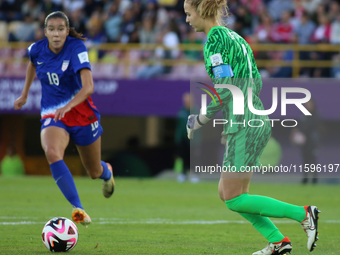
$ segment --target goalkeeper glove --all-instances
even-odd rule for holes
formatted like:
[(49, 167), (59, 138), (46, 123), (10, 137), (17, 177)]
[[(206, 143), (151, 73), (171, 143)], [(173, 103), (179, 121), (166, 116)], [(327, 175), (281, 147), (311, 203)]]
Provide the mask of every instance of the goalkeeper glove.
[(187, 131), (188, 139), (193, 139), (194, 131), (202, 127), (202, 125), (204, 124), (200, 123), (198, 115), (191, 115), (188, 117), (187, 126)]

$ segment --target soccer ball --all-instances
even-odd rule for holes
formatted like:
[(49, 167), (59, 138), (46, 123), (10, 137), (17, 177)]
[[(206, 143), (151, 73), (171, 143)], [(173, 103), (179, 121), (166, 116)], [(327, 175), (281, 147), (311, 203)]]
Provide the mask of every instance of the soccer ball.
[(48, 221), (45, 225), (42, 232), (42, 240), (47, 249), (53, 252), (66, 252), (71, 250), (75, 247), (78, 240), (78, 230), (75, 224), (70, 220), (66, 218), (62, 217), (57, 217)]

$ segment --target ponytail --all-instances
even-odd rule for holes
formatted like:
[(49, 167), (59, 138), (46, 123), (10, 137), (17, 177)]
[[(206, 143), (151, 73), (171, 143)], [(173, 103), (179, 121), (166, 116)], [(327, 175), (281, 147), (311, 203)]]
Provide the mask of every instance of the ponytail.
[(69, 30), (69, 36), (72, 37), (77, 38), (85, 42), (87, 38), (83, 37), (83, 34), (76, 31), (74, 27), (70, 27)]

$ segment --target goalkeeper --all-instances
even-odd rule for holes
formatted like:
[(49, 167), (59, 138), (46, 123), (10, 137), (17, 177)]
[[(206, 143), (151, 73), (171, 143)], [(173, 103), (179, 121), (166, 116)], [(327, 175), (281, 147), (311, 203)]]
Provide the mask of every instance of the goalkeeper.
[[(207, 107), (206, 114), (190, 115), (188, 119), (187, 130), (189, 139), (193, 138), (194, 131), (200, 128), (210, 120), (222, 109), (223, 119), (229, 120), (222, 131), (226, 137), (226, 148), (223, 163), (224, 170), (236, 166), (237, 172), (222, 172), (219, 184), (219, 193), (220, 197), (230, 210), (237, 212), (251, 223), (269, 242), (265, 248), (252, 254), (276, 255), (290, 253), (292, 249), (291, 241), (281, 233), (268, 217), (293, 219), (300, 223), (307, 235), (307, 250), (312, 251), (316, 245), (318, 229), (318, 208), (314, 206), (298, 206), (279, 201), (268, 197), (248, 194), (251, 177), (251, 173), (241, 173), (241, 166), (260, 166), (259, 159), (271, 135), (271, 124), (266, 115), (255, 115), (249, 110), (247, 102), (248, 98), (247, 88), (252, 88), (252, 102), (255, 109), (260, 110), (264, 109), (259, 96), (262, 86), (261, 78), (257, 68), (251, 48), (245, 40), (236, 33), (222, 25), (222, 14), (227, 13), (226, 0), (185, 0), (184, 5), (184, 10), (186, 14), (186, 21), (198, 32), (204, 32), (207, 36), (207, 41), (204, 47), (204, 56), (206, 69), (215, 86), (217, 92), (221, 100), (221, 104), (210, 103)], [(229, 89), (218, 88), (218, 84), (227, 84), (237, 86), (242, 92), (244, 96), (244, 115), (233, 115), (233, 98)], [(252, 122), (252, 126), (262, 126), (260, 127), (252, 127), (247, 125), (249, 120), (255, 120), (259, 123)], [(215, 94), (215, 101), (220, 101)]]

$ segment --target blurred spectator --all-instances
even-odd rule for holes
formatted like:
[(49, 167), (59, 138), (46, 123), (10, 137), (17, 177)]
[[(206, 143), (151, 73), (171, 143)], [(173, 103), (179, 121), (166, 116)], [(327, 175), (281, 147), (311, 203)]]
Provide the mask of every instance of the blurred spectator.
[(46, 16), (51, 13), (57, 11), (61, 11), (62, 9), (62, 5), (54, 1), (50, 0), (44, 0), (42, 3), (42, 10), (45, 14)]
[(293, 26), (291, 23), (291, 13), (288, 11), (282, 11), (281, 14), (281, 19), (279, 23), (274, 24), (272, 31), (271, 36), (272, 41), (277, 42), (284, 43), (288, 43), (292, 42), (294, 34), (294, 31)]
[(38, 0), (27, 0), (26, 2), (25, 0), (21, 8), (21, 11), (24, 16), (30, 15), (33, 19), (34, 20), (38, 20), (40, 15), (42, 11), (42, 7), (43, 7), (40, 1)]
[(158, 9), (157, 14), (155, 27), (157, 31), (160, 31), (162, 27), (166, 26), (170, 21), (169, 22), (170, 16), (169, 18), (168, 11), (166, 9), (161, 7), (161, 8)]
[(132, 9), (134, 13), (134, 15), (136, 22), (141, 22), (142, 20), (142, 15), (141, 4), (139, 0), (133, 0), (132, 6), (133, 5)]
[[(271, 76), (274, 78), (288, 78), (292, 77), (292, 67), (281, 67)], [(293, 51), (291, 50), (287, 50), (289, 51), (284, 52), (282, 57), (280, 58), (284, 61), (289, 61), (289, 62), (293, 60)]]
[(123, 15), (123, 17), (121, 27), (121, 33), (120, 42), (123, 43), (127, 43), (131, 42), (131, 38), (130, 37), (135, 30), (135, 25), (134, 14), (132, 9), (128, 8)]
[(156, 48), (151, 58), (154, 62), (153, 64), (140, 69), (137, 74), (137, 78), (142, 79), (149, 79), (158, 76), (162, 74), (167, 74), (171, 72), (172, 67), (168, 65), (163, 65), (161, 62), (162, 59), (173, 59), (178, 58), (179, 54), (178, 48), (179, 42), (179, 38), (177, 33), (178, 29), (175, 24), (172, 20), (167, 28), (163, 29), (164, 32), (157, 35), (156, 43), (161, 45)]
[(310, 43), (310, 40), (313, 33), (315, 29), (315, 25), (310, 19), (307, 13), (303, 13), (301, 17), (301, 20), (299, 26), (296, 28), (295, 33), (297, 37), (299, 45), (300, 44), (306, 44)]
[(318, 18), (318, 25), (313, 34), (312, 35), (312, 41), (316, 43), (328, 43), (330, 40), (330, 35), (331, 25), (327, 16), (321, 14)]
[(180, 41), (177, 33), (179, 28), (176, 27), (176, 23), (172, 21), (167, 28), (163, 29), (164, 32), (157, 35), (157, 43), (163, 45), (157, 47), (154, 52), (152, 58), (154, 62), (153, 64), (140, 69), (137, 74), (137, 78), (143, 79), (147, 79), (152, 78), (158, 76), (162, 74), (167, 74), (171, 72), (172, 67), (168, 65), (163, 65), (161, 62), (162, 59), (173, 59), (178, 58), (179, 54), (178, 46)]
[(99, 12), (95, 12), (87, 23), (86, 25), (87, 33), (84, 35), (87, 39), (85, 43), (88, 49), (90, 62), (95, 63), (104, 56), (105, 52), (103, 51), (99, 51), (97, 48), (98, 45), (102, 43), (106, 43), (107, 39), (104, 32), (102, 28), (102, 21)]
[[(278, 24), (274, 24), (271, 36), (272, 41), (279, 43), (290, 43), (294, 42), (294, 29), (292, 24), (291, 23), (291, 13), (288, 11), (282, 11), (281, 14), (281, 20)], [(285, 52), (272, 52), (271, 54), (274, 59), (280, 59), (286, 61), (292, 61), (293, 59), (293, 50), (289, 50)], [(277, 78), (287, 78), (292, 76), (292, 68), (290, 67), (280, 67), (272, 76), (272, 77)]]
[[(331, 25), (327, 16), (321, 13), (318, 17), (319, 24), (315, 30), (311, 38), (312, 42), (317, 43), (329, 43), (330, 41), (330, 37)], [(331, 69), (329, 68), (315, 68), (312, 76), (316, 78), (323, 77), (330, 77)], [(312, 54), (312, 59), (315, 60), (331, 60), (333, 53), (331, 52), (315, 52), (313, 53)]]
[(255, 16), (259, 14), (263, 9), (264, 8), (263, 1), (261, 0), (240, 0), (242, 6), (248, 7), (247, 8), (251, 13), (251, 14)]
[(329, 5), (328, 16), (331, 22), (334, 22), (332, 21), (336, 20), (338, 14), (340, 10), (340, 7), (338, 2), (333, 0)]
[(117, 1), (119, 4), (119, 12), (124, 14), (125, 13), (127, 9), (132, 9), (132, 4), (130, 0), (119, 0)]
[(185, 181), (186, 175), (190, 169), (190, 141), (187, 137), (187, 132), (186, 128), (188, 117), (190, 114), (190, 109), (191, 97), (190, 93), (184, 93), (182, 98), (183, 102), (183, 106), (182, 106), (177, 114), (177, 120), (175, 134), (175, 139), (176, 149), (174, 169), (178, 173), (177, 180), (181, 182)]
[(16, 153), (15, 147), (10, 145), (7, 149), (5, 157), (2, 160), (0, 166), (2, 174), (2, 176), (7, 177), (20, 176), (25, 174), (24, 164), (23, 163), (21, 159)]
[(152, 44), (156, 43), (156, 39), (157, 33), (154, 26), (154, 19), (151, 17), (145, 16), (142, 23), (142, 26), (139, 32), (139, 39), (140, 43), (145, 44), (149, 43)]
[[(175, 59), (179, 57), (180, 52), (178, 49), (178, 47), (180, 43), (180, 33), (177, 24), (174, 20), (171, 20), (170, 23), (165, 30), (165, 33), (163, 39), (163, 43), (164, 45), (168, 50), (165, 51), (165, 59)], [(164, 72), (166, 73), (170, 73), (172, 68), (172, 66), (166, 66)]]
[(86, 17), (91, 17), (93, 13), (97, 11), (102, 12), (103, 6), (101, 2), (102, 1), (89, 0), (85, 0), (85, 5), (83, 9)]
[[(201, 39), (197, 38), (197, 34), (194, 30), (190, 28), (189, 35), (188, 33), (188, 38), (183, 41), (184, 44), (201, 44), (203, 43)], [(194, 60), (198, 60), (202, 58), (201, 52), (196, 50), (186, 50), (185, 52), (184, 50), (185, 57), (188, 59)]]
[[(330, 41), (331, 44), (340, 44), (340, 13), (338, 13), (337, 19), (331, 24)], [(331, 77), (334, 78), (340, 78), (340, 54), (337, 54), (332, 57), (332, 58), (334, 65), (334, 66), (331, 71)]]
[[(303, 164), (316, 165), (317, 163), (316, 154), (318, 145), (319, 137), (319, 133), (318, 129), (319, 123), (319, 117), (315, 103), (312, 99), (305, 104), (306, 109), (313, 115), (307, 116), (303, 115), (300, 119), (297, 128), (293, 128), (291, 139), (294, 145), (298, 145), (301, 149), (303, 160)], [(316, 171), (312, 173), (304, 173), (302, 181), (303, 184), (307, 184), (310, 176), (313, 184), (317, 183)]]
[(239, 5), (238, 0), (229, 0), (228, 3), (229, 13), (233, 14), (234, 16), (237, 12), (237, 10), (240, 4)]
[(330, 37), (330, 43), (333, 44), (340, 44), (340, 13), (338, 13), (336, 20), (331, 24)]
[(305, 11), (310, 15), (314, 14), (320, 3), (322, 3), (323, 0), (305, 0), (302, 2), (302, 6), (303, 6)]
[(63, 4), (62, 6), (64, 11), (68, 16), (74, 11), (78, 9), (83, 9), (85, 5), (85, 1), (81, 0), (63, 0), (62, 3)]
[(311, 17), (312, 21), (317, 24), (319, 24), (319, 20), (320, 16), (327, 15), (326, 10), (326, 5), (324, 3), (320, 3), (317, 7), (316, 11), (315, 12)]
[(105, 19), (106, 20), (104, 24), (105, 32), (109, 42), (118, 42), (120, 35), (120, 29), (122, 21), (122, 17), (120, 13), (118, 11), (118, 4), (117, 2), (113, 2), (110, 6), (109, 10)]
[(291, 12), (294, 8), (292, 1), (293, 0), (273, 0), (269, 3), (268, 7), (268, 11), (270, 15), (274, 21), (278, 21), (281, 17), (282, 19), (282, 12), (285, 11)]
[[(307, 44), (311, 43), (311, 37), (315, 29), (315, 25), (310, 19), (307, 13), (303, 13), (301, 18), (300, 25), (296, 28), (295, 33), (297, 37), (297, 42), (300, 44)], [(310, 60), (310, 52), (306, 51), (300, 51), (300, 60)], [(310, 68), (301, 68), (300, 74), (301, 72), (302, 76), (306, 76), (308, 77), (311, 75), (312, 69)]]
[(299, 19), (302, 17), (303, 13), (305, 13), (305, 8), (303, 6), (303, 0), (294, 0), (294, 16)]
[(77, 9), (73, 11), (69, 16), (70, 27), (74, 27), (77, 32), (84, 34), (86, 33), (86, 25), (82, 16), (82, 9)]
[(99, 12), (95, 12), (90, 19), (86, 24), (87, 32), (85, 35), (85, 36), (87, 39), (86, 43), (88, 44), (92, 44), (94, 43), (96, 44), (105, 43), (107, 40), (102, 28), (102, 21)]
[[(164, 73), (165, 73), (165, 68), (161, 61), (163, 59), (165, 59), (166, 52), (164, 46), (158, 46), (150, 56), (144, 58), (150, 60), (152, 63), (146, 66), (140, 68), (136, 75), (137, 80), (138, 79), (148, 79), (159, 76), (160, 75)], [(164, 35), (160, 33), (159, 32), (156, 39), (156, 43), (159, 44), (163, 43), (163, 39)]]
[(15, 41), (27, 42), (34, 41), (35, 35), (35, 33), (38, 27), (37, 23), (34, 23), (33, 18), (28, 14), (26, 14), (24, 18), (24, 22), (23, 22), (19, 24), (18, 25), (13, 33), (10, 33), (9, 37), (9, 41), (12, 41), (17, 42)]
[(154, 19), (154, 22), (156, 22), (157, 16), (158, 5), (157, 4), (157, 0), (147, 0), (146, 8), (143, 14), (143, 18), (147, 16), (148, 17), (150, 17)]
[(250, 35), (251, 33), (252, 17), (249, 11), (243, 6), (239, 6), (239, 8), (237, 9), (235, 26), (234, 27), (235, 32), (236, 32), (242, 36), (244, 37)]
[(22, 1), (18, 0), (4, 0), (0, 1), (0, 20), (5, 20), (3, 21), (9, 22), (19, 20), (21, 20), (22, 16), (21, 9)]
[(266, 13), (265, 13), (260, 16), (260, 22), (257, 28), (254, 33), (253, 40), (254, 43), (268, 43), (272, 40), (270, 40), (270, 35), (272, 34), (273, 24), (270, 16)]

